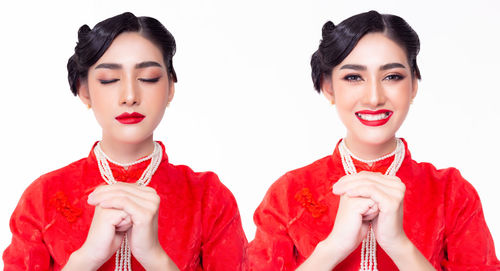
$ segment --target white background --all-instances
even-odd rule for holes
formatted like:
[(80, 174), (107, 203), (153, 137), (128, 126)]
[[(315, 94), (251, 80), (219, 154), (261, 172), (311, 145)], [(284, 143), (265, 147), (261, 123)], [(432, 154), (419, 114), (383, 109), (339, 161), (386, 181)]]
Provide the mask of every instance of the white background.
[(2, 178), (0, 220), (0, 251), (4, 250), (11, 238), (8, 220), (23, 190), (39, 176), (88, 155), (93, 142), (100, 138), (100, 129), (92, 114), (70, 91), (67, 83), (66, 63), (76, 43), (78, 27), (86, 23), (92, 27), (103, 19), (126, 11), (158, 18), (173, 34), (179, 47), (173, 63), (179, 78), (175, 97), (154, 137), (165, 142), (171, 163), (187, 164), (197, 171), (214, 170), (237, 198), (245, 231), (249, 240), (253, 239), (255, 228), (252, 219), (253, 212), (272, 183), (285, 172), (307, 164), (332, 153), (335, 144), (345, 133), (334, 108), (322, 96), (315, 93), (310, 77), (309, 61), (321, 37), (321, 27), (328, 20), (338, 23), (349, 16), (372, 9), (401, 16), (418, 32), (421, 42), (421, 52), (418, 59), (423, 78), (408, 117), (398, 135), (408, 140), (414, 160), (431, 162), (438, 167), (457, 167), (479, 192), (489, 228), (500, 251), (499, 181), (500, 123), (500, 75), (500, 2), (492, 0), (458, 1), (251, 1), (65, 1), (57, 2), (32, 0), (0, 4), (0, 128), (0, 170)]

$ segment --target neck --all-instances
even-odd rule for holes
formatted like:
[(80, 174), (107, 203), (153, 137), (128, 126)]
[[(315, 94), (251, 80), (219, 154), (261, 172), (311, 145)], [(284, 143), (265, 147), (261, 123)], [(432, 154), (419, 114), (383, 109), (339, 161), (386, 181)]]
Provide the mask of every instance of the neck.
[(149, 155), (153, 152), (154, 148), (153, 136), (152, 135), (145, 140), (139, 143), (135, 142), (133, 143), (127, 142), (123, 142), (111, 139), (103, 135), (103, 137), (100, 143), (103, 152), (111, 159), (119, 163), (125, 164), (133, 162), (145, 156)]
[(345, 139), (346, 146), (354, 155), (364, 160), (373, 160), (381, 157), (390, 153), (395, 150), (397, 144), (396, 141), (396, 137), (393, 137), (386, 141), (381, 143), (370, 143), (364, 142), (348, 134)]

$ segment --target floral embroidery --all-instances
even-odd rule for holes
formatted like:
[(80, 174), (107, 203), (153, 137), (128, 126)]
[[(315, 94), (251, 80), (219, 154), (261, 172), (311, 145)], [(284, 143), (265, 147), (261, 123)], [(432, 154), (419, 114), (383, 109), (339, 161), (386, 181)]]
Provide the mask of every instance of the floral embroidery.
[(310, 191), (308, 188), (303, 188), (301, 191), (297, 192), (297, 193), (294, 198), (305, 208), (311, 213), (314, 218), (317, 218), (327, 211), (327, 206), (322, 205), (317, 202), (314, 200)]
[(82, 210), (78, 208), (72, 206), (68, 201), (67, 197), (62, 191), (58, 191), (55, 195), (56, 196), (52, 197), (50, 201), (51, 205), (55, 206), (56, 210), (66, 217), (67, 220), (71, 223), (75, 222), (78, 217), (82, 214)]

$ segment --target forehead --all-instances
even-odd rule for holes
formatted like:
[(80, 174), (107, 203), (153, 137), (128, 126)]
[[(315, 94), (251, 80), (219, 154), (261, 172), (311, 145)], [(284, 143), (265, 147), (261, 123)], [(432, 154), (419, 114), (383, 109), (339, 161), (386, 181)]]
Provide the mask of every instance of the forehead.
[(146, 61), (155, 61), (162, 64), (164, 67), (162, 51), (152, 42), (138, 33), (136, 32), (126, 32), (117, 36), (113, 41), (110, 46), (98, 61), (93, 66), (103, 63), (114, 63), (121, 64), (125, 66), (132, 65)]
[(355, 64), (370, 67), (377, 67), (389, 63), (400, 63), (407, 67), (409, 67), (405, 50), (397, 43), (382, 33), (368, 33), (361, 38), (347, 57), (338, 65), (334, 68), (338, 68), (346, 64)]

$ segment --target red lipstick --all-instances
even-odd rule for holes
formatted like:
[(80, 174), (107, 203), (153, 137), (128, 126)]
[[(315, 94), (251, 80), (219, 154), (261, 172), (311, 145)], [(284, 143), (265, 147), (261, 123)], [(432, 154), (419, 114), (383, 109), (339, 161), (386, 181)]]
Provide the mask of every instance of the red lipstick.
[(120, 115), (114, 118), (118, 121), (123, 124), (135, 124), (141, 122), (145, 117), (145, 116), (141, 114), (136, 112), (130, 113), (125, 112)]
[(355, 114), (359, 121), (363, 124), (369, 126), (381, 126), (387, 123), (392, 115), (393, 111), (382, 109), (383, 110), (378, 110), (374, 111), (370, 110), (365, 110), (357, 111)]

